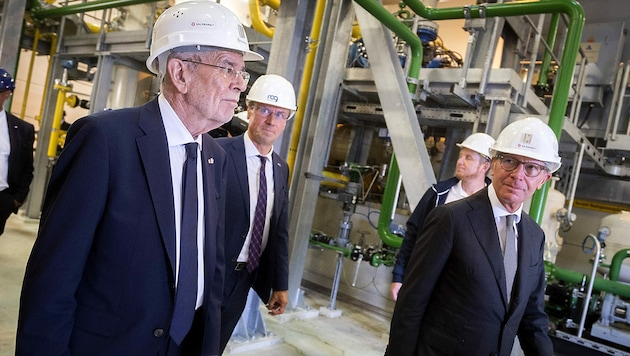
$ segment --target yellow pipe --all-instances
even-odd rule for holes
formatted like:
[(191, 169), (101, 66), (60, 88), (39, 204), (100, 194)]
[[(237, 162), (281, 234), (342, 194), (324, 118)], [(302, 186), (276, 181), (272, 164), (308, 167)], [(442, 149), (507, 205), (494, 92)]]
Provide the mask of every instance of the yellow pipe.
[(259, 0), (249, 0), (249, 5), (250, 15), (252, 23), (253, 28), (257, 31), (269, 37), (273, 37), (274, 29), (270, 28), (266, 25), (262, 19), (260, 12), (260, 7)]
[(71, 95), (66, 98), (66, 93), (72, 89), (70, 86), (66, 86), (61, 84), (55, 84), (53, 88), (58, 90), (58, 92), (55, 110), (52, 127), (50, 139), (48, 149), (48, 158), (56, 158), (57, 154), (57, 149), (59, 141), (61, 124), (63, 117), (64, 106), (66, 102), (70, 104), (70, 106), (76, 106), (77, 99), (76, 95)]
[(272, 8), (273, 10), (278, 11), (280, 6), (280, 1), (278, 0), (260, 0), (259, 3), (264, 6), (268, 6)]
[(310, 47), (310, 51), (306, 55), (304, 70), (299, 93), (298, 104), (287, 158), (291, 176), (294, 166), (301, 132), (304, 119), (304, 115), (311, 81), (313, 73), (313, 69), (319, 40), (321, 32), (322, 21), (325, 10), (326, 0), (318, 0), (315, 11), (313, 24), (311, 31), (310, 38), (316, 45)]

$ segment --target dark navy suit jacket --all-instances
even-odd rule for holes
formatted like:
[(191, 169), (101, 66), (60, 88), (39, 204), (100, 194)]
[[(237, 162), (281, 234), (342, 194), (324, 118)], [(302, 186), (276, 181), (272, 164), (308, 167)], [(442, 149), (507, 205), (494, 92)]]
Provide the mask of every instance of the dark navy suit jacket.
[(502, 252), (488, 192), (486, 188), (466, 198), (434, 208), (425, 221), (413, 250), (392, 318), (389, 343), (386, 355), (394, 356), (439, 355), (509, 355), (516, 335), (526, 355), (541, 355), (550, 356), (554, 353), (548, 334), (548, 318), (544, 311), (544, 299), (545, 281), (543, 255), (545, 237), (543, 231), (527, 214), (523, 213), (518, 228), (518, 269), (514, 284), (512, 302), (508, 305)]
[[(18, 203), (22, 204), (27, 197), (33, 177), (33, 162), (34, 126), (7, 112), (6, 113), (10, 143), (10, 152), (8, 162), (8, 191)], [(16, 206), (14, 212), (17, 212), (18, 208)]]
[[(273, 164), (275, 196), (272, 217), (271, 215), (268, 244), (262, 254), (261, 260), (253, 287), (263, 302), (268, 303), (272, 289), (278, 291), (288, 290), (288, 191), (288, 165), (274, 152), (272, 156)], [(235, 262), (242, 248), (250, 226), (250, 204), (248, 178), (243, 135), (237, 137), (216, 139), (218, 143), (224, 148), (228, 158), (228, 179), (226, 209), (230, 213), (229, 226), (226, 230), (225, 253), (228, 267)]]
[[(22, 291), (18, 326), (16, 354), (24, 355), (156, 355), (163, 351), (169, 328), (174, 301), (176, 246), (172, 183), (167, 140), (157, 101), (153, 100), (141, 107), (102, 112), (80, 119), (71, 126), (67, 143), (52, 174), (43, 210), (39, 233), (28, 263)], [(203, 355), (217, 355), (218, 346), (224, 267), (223, 243), (224, 239), (225, 154), (212, 138), (204, 134), (201, 160), (204, 180), (205, 210), (205, 295), (202, 312), (205, 320)]]

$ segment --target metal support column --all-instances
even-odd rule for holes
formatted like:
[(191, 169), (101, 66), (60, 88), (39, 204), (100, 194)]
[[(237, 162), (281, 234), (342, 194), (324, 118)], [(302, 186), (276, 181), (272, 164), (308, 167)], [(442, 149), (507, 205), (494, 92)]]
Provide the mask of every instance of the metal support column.
[(354, 6), (362, 35), (369, 57), (370, 65), (388, 129), (403, 179), (406, 194), (411, 206), (415, 207), (426, 190), (435, 182), (435, 178), (428, 153), (425, 146), (422, 133), (404, 74), (401, 66), (392, 40), (391, 31), (366, 10), (359, 6)]
[(308, 176), (319, 176), (324, 168), (328, 155), (330, 140), (334, 131), (338, 110), (338, 102), (345, 68), (338, 64), (346, 62), (354, 13), (350, 0), (335, 0), (326, 3), (324, 29), (317, 55), (313, 78), (320, 78), (313, 82), (309, 91), (314, 97), (313, 103), (306, 108), (304, 128), (308, 127), (308, 131), (303, 130), (298, 151), (304, 159), (300, 165), (296, 167), (296, 172), (291, 189), (293, 200), (290, 213), (291, 217), (289, 232), (290, 239), (289, 244), (290, 257), (289, 266), (289, 308), (296, 308), (300, 300), (300, 288), (313, 220), (320, 183), (319, 179), (307, 178), (307, 173), (315, 173)]

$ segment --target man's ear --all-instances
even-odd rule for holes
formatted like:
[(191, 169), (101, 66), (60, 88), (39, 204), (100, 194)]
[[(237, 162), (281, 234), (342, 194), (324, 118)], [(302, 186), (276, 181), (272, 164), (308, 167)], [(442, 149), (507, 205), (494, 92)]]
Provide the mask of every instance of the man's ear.
[(182, 93), (186, 93), (188, 90), (188, 86), (189, 72), (183, 61), (177, 58), (170, 58), (167, 63), (166, 70), (169, 76), (174, 87), (175, 87)]

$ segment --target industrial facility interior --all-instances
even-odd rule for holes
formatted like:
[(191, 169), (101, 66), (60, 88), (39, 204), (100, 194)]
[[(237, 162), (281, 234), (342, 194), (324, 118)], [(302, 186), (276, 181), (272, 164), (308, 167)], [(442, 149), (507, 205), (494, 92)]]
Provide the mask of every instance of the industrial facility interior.
[[(247, 62), (247, 71), (255, 78), (266, 73), (281, 74), (294, 84), (298, 97), (298, 112), (274, 147), (291, 167), (289, 266), (289, 308), (282, 316), (270, 317), (253, 296), (225, 352), (246, 355), (383, 355), (394, 303), (389, 291), (393, 267), (409, 215), (430, 185), (454, 175), (459, 143), (471, 133), (484, 132), (496, 138), (505, 125), (526, 117), (539, 117), (559, 136), (562, 167), (526, 206), (525, 210), (545, 229), (546, 309), (554, 326), (550, 332), (557, 355), (630, 355), (630, 259), (630, 211), (630, 61), (630, 44), (625, 27), (627, 0), (551, 0), (527, 1), (419, 0), (221, 0), (245, 25), (251, 48), (266, 57), (262, 62)], [(154, 20), (173, 2), (145, 0), (80, 1), (0, 0), (0, 65), (16, 77), (16, 89), (6, 109), (36, 126), (35, 174), (27, 203), (10, 220), (0, 242), (0, 355), (14, 354), (19, 294), (25, 265), (36, 234), (48, 178), (63, 147), (66, 127), (88, 113), (143, 104), (157, 95), (158, 81), (145, 67)], [(248, 123), (236, 114), (233, 120), (212, 135), (241, 134)]]

